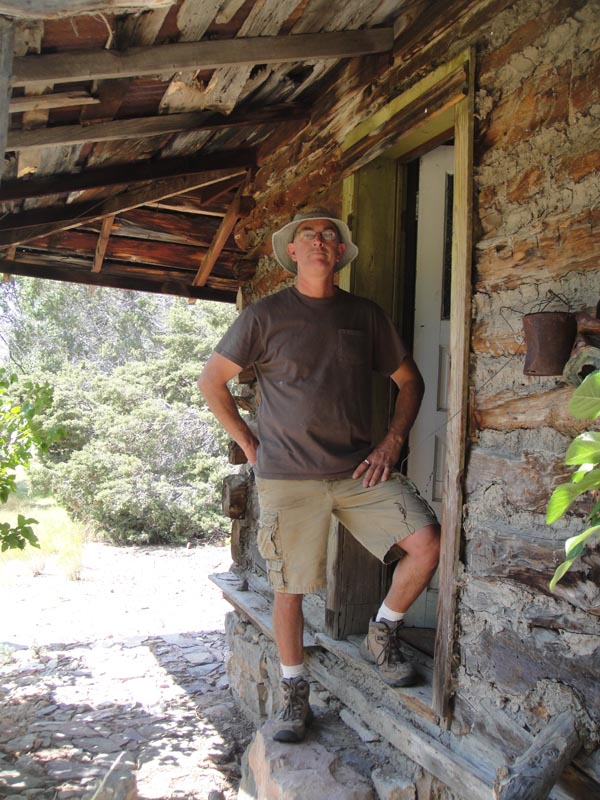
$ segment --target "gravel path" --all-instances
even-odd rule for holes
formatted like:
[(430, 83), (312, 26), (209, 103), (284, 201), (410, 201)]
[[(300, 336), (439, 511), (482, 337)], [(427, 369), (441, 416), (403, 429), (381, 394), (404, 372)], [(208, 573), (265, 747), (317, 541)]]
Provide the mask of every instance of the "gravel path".
[(240, 758), (253, 732), (231, 699), (225, 674), (223, 618), (230, 608), (207, 575), (229, 569), (229, 548), (209, 546), (190, 549), (150, 548), (118, 548), (98, 543), (85, 545), (80, 580), (68, 581), (51, 562), (35, 577), (29, 568), (10, 563), (0, 565), (0, 798), (40, 800), (91, 799), (100, 781), (114, 768), (108, 780), (136, 780), (138, 796), (144, 800), (232, 800), (237, 794)]

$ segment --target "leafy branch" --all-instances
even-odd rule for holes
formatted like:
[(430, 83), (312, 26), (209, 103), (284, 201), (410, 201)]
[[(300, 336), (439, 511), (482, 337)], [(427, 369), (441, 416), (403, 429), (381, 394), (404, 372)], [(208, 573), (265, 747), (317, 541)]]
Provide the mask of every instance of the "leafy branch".
[[(570, 480), (558, 486), (551, 495), (547, 508), (546, 520), (549, 525), (559, 520), (571, 506), (575, 500), (586, 493), (590, 493), (596, 502), (585, 519), (588, 527), (577, 535), (566, 540), (565, 545), (565, 560), (557, 567), (549, 587), (552, 592), (558, 582), (582, 553), (587, 542), (600, 533), (600, 501), (597, 494), (600, 489), (600, 432), (586, 431), (575, 438), (567, 450), (564, 463), (577, 467)], [(600, 415), (600, 369), (588, 375), (574, 391), (569, 406), (569, 412), (574, 418), (596, 420)]]
[[(34, 383), (28, 380), (20, 382), (16, 375), (8, 372), (5, 368), (0, 368), (0, 503), (6, 503), (10, 495), (16, 491), (16, 468), (21, 467), (28, 467), (35, 450), (45, 451), (62, 435), (62, 431), (57, 427), (47, 431), (42, 430), (40, 423), (43, 412), (52, 405), (52, 389), (47, 385)], [(0, 548), (2, 552), (8, 549), (24, 549), (27, 543), (39, 548), (39, 541), (32, 527), (37, 520), (18, 514), (15, 526), (5, 522), (0, 523)]]

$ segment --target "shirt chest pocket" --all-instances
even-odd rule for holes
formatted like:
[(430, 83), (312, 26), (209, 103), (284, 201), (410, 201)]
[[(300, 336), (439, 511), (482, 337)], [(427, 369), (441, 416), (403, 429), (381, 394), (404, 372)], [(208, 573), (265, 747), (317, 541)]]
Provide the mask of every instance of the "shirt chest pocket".
[(338, 331), (337, 350), (337, 355), (340, 363), (349, 366), (366, 366), (368, 362), (368, 344), (367, 337), (364, 331), (348, 329), (341, 329)]

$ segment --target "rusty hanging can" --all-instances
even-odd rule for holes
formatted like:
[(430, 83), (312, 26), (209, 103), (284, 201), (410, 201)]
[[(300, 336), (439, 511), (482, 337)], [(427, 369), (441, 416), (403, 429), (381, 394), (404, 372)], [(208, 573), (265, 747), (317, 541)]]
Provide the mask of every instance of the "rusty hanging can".
[(543, 376), (561, 375), (571, 353), (577, 332), (577, 326), (575, 314), (568, 312), (545, 311), (524, 315), (523, 320), (523, 328), (527, 349), (524, 370), (524, 374)]

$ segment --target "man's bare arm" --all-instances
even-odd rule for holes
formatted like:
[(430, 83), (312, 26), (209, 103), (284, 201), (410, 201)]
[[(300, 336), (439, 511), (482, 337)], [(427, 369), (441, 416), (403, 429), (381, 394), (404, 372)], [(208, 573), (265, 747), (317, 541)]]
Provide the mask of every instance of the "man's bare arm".
[(247, 457), (250, 464), (254, 465), (259, 442), (240, 415), (238, 408), (226, 384), (241, 371), (241, 367), (218, 353), (212, 353), (198, 379), (198, 386), (212, 412), (231, 437), (240, 445)]
[(387, 434), (383, 439), (372, 451), (366, 459), (371, 463), (362, 462), (353, 473), (354, 478), (363, 478), (363, 486), (368, 487), (387, 480), (391, 471), (398, 461), (402, 447), (417, 416), (424, 392), (424, 385), (422, 377), (412, 357), (408, 354), (403, 360), (398, 368), (390, 377), (397, 386), (399, 391), (395, 406), (395, 410)]

